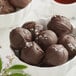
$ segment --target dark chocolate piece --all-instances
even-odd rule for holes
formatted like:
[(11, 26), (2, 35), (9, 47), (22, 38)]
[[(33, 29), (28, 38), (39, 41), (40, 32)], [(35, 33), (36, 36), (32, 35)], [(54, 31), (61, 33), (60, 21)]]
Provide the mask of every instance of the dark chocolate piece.
[(44, 55), (44, 51), (34, 42), (27, 42), (25, 47), (22, 49), (21, 54), (21, 60), (22, 60), (27, 63), (30, 64), (34, 65), (38, 65), (42, 59)]
[(37, 37), (35, 41), (37, 42), (44, 51), (51, 45), (57, 43), (57, 39), (58, 40), (56, 35), (53, 31), (49, 30), (45, 30), (47, 31), (42, 31), (38, 37)]
[(69, 54), (69, 58), (73, 58), (76, 54), (76, 42), (74, 38), (75, 37), (73, 37), (69, 35), (65, 35), (59, 38), (59, 43), (64, 45), (67, 50), (68, 50)]
[(64, 35), (62, 34), (67, 34), (72, 33), (73, 29), (72, 24), (71, 24), (69, 19), (63, 16), (55, 15), (57, 16), (52, 17), (51, 21), (47, 24), (49, 25), (47, 25), (48, 29), (52, 30), (59, 36)]
[(14, 7), (19, 8), (23, 8), (27, 6), (32, 0), (9, 0), (9, 1)]
[(7, 14), (15, 11), (14, 7), (7, 1), (9, 0), (0, 0), (0, 14)]
[(33, 21), (25, 23), (22, 27), (29, 30), (32, 34), (33, 38), (33, 40), (36, 38), (43, 29), (43, 26)]
[(27, 41), (31, 41), (32, 40), (32, 36), (30, 32), (31, 31), (27, 31), (29, 30), (23, 28), (17, 27), (18, 28), (14, 29), (10, 32), (10, 42), (12, 47), (17, 50), (19, 49), (19, 50), (23, 48), (26, 44)]
[(60, 45), (57, 44), (53, 44), (55, 45), (52, 45), (46, 50), (45, 57), (43, 61), (44, 63), (50, 66), (53, 65), (57, 66), (58, 65), (65, 64), (63, 63), (67, 62), (68, 58), (68, 52), (66, 48), (62, 45), (58, 44)]

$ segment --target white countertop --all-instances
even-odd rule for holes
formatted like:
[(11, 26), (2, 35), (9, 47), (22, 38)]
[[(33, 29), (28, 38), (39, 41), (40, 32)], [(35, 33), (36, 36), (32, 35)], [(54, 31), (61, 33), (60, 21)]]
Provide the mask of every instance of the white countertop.
[[(40, 21), (39, 19), (41, 19), (43, 22), (41, 22), (46, 24), (47, 23), (46, 20), (47, 18), (50, 17), (50, 13), (51, 13), (50, 7), (52, 6), (50, 4), (46, 5), (46, 3), (48, 3), (49, 2), (49, 0), (46, 1), (46, 0), (42, 0), (40, 1), (40, 0), (35, 0), (35, 2), (33, 2), (32, 8), (31, 9), (29, 15), (25, 18), (25, 21), (22, 22), (30, 21), (30, 20), (35, 20), (36, 22), (38, 20)], [(0, 29), (0, 46), (3, 48), (0, 48), (0, 56), (2, 57), (3, 60), (4, 66), (7, 64), (7, 60), (6, 57), (7, 55), (10, 55), (14, 53), (10, 51), (11, 49), (9, 47), (10, 44), (9, 44), (9, 31), (11, 30), (9, 28), (6, 28), (4, 29), (2, 28), (2, 29)], [(76, 20), (73, 20), (71, 21), (74, 27), (76, 26)], [(73, 74), (73, 75), (67, 75), (67, 76), (75, 76), (76, 75), (76, 73)], [(45, 13), (43, 11), (45, 11)], [(76, 70), (76, 68), (74, 70)], [(69, 70), (69, 71), (71, 71)], [(33, 0), (34, 1), (34, 0)], [(44, 2), (43, 2), (44, 1)], [(41, 6), (41, 7), (40, 7)], [(49, 10), (49, 11), (48, 10)], [(41, 13), (42, 12), (42, 13)], [(23, 24), (23, 23), (22, 24)], [(73, 73), (73, 72), (72, 72)], [(75, 74), (75, 75), (74, 74)]]

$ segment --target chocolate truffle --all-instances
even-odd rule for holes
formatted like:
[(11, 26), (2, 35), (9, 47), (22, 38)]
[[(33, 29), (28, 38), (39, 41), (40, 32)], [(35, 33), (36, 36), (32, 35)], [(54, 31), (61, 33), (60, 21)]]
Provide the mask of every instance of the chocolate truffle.
[(71, 58), (75, 56), (76, 54), (76, 43), (75, 38), (69, 35), (65, 35), (59, 38), (59, 43), (64, 45), (67, 50), (68, 50), (69, 54), (69, 58)]
[(31, 41), (32, 40), (32, 36), (30, 32), (31, 31), (27, 31), (29, 30), (23, 28), (17, 27), (17, 28), (12, 30), (10, 33), (10, 42), (12, 47), (17, 50), (18, 48), (19, 50), (22, 49), (24, 47), (27, 41)]
[(50, 66), (53, 65), (55, 66), (63, 64), (66, 62), (67, 62), (68, 58), (68, 52), (66, 48), (62, 45), (58, 44), (53, 44), (55, 45), (51, 45), (46, 51), (45, 56), (43, 62), (48, 65)]
[(72, 32), (73, 30), (72, 24), (70, 23), (69, 19), (63, 16), (55, 15), (57, 16), (52, 17), (51, 21), (49, 22), (47, 26), (48, 28), (48, 29), (52, 30), (59, 36), (63, 35), (64, 34), (68, 34)]
[(34, 40), (36, 36), (38, 36), (41, 31), (43, 30), (43, 26), (33, 21), (25, 23), (22, 27), (29, 30), (32, 34), (33, 40)]
[(0, 14), (7, 14), (15, 11), (16, 10), (12, 7), (14, 6), (11, 6), (9, 2), (7, 1), (9, 0), (0, 0)]
[(44, 51), (52, 44), (53, 44), (57, 43), (57, 39), (58, 40), (56, 35), (53, 31), (49, 30), (44, 30), (46, 31), (42, 31), (38, 37), (37, 37), (35, 41), (39, 44)]
[(34, 42), (27, 42), (25, 47), (22, 49), (21, 54), (21, 60), (22, 60), (27, 63), (33, 65), (38, 65), (42, 59), (44, 55), (44, 51)]
[(27, 6), (31, 1), (32, 0), (9, 0), (10, 3), (15, 7), (19, 8), (23, 8)]

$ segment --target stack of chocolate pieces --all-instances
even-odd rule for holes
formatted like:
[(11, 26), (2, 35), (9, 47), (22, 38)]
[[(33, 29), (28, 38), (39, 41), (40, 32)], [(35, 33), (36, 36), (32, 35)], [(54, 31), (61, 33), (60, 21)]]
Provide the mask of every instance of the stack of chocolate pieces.
[(65, 63), (69, 60), (73, 58), (76, 54), (76, 43), (75, 38), (70, 35), (72, 33), (73, 29), (73, 27), (69, 20), (70, 19), (66, 19), (68, 18), (62, 16), (56, 15), (57, 16), (53, 16), (49, 22), (47, 26), (46, 31), (44, 26), (33, 21), (25, 23), (22, 27), (18, 27), (14, 29), (10, 32), (10, 43), (11, 47), (15, 53), (20, 59), (26, 63), (36, 66), (45, 67), (57, 66)]

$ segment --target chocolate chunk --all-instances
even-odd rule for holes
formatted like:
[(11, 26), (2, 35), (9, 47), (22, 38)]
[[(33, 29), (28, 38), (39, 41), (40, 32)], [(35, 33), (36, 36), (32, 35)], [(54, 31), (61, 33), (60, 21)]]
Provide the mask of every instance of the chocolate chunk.
[(47, 26), (48, 28), (48, 29), (52, 30), (59, 36), (64, 35), (62, 34), (67, 34), (72, 33), (73, 29), (72, 25), (69, 20), (69, 19), (63, 16), (55, 15), (57, 16), (52, 17), (51, 21), (49, 22)]
[(9, 0), (0, 0), (0, 14), (7, 14), (15, 11), (15, 8), (7, 1)]
[(35, 39), (35, 36), (36, 38), (43, 29), (43, 26), (33, 21), (25, 23), (22, 27), (29, 30), (32, 34), (33, 40)]
[(12, 47), (17, 50), (19, 49), (19, 50), (23, 48), (26, 44), (27, 41), (31, 41), (32, 40), (32, 36), (30, 32), (31, 31), (27, 31), (29, 30), (23, 28), (17, 27), (18, 28), (14, 29), (10, 32), (10, 42)]
[(76, 42), (74, 38), (75, 37), (73, 37), (69, 35), (65, 35), (59, 38), (59, 43), (64, 45), (67, 50), (68, 50), (69, 54), (69, 58), (73, 58), (76, 54)]
[(53, 65), (57, 66), (58, 65), (65, 64), (63, 63), (67, 62), (68, 58), (68, 52), (66, 48), (62, 45), (58, 44), (53, 44), (55, 45), (52, 45), (46, 50), (45, 57), (43, 61), (44, 63), (50, 66)]
[(45, 30), (47, 31), (42, 31), (38, 37), (37, 37), (35, 41), (39, 44), (44, 51), (51, 45), (57, 43), (57, 39), (58, 40), (56, 35), (53, 31), (49, 30)]
[(34, 65), (38, 65), (42, 59), (44, 55), (44, 51), (34, 42), (27, 42), (25, 47), (22, 49), (21, 54), (21, 60), (22, 60), (27, 63), (30, 64)]
[(9, 0), (10, 3), (15, 7), (19, 8), (23, 8), (27, 6), (32, 0)]

